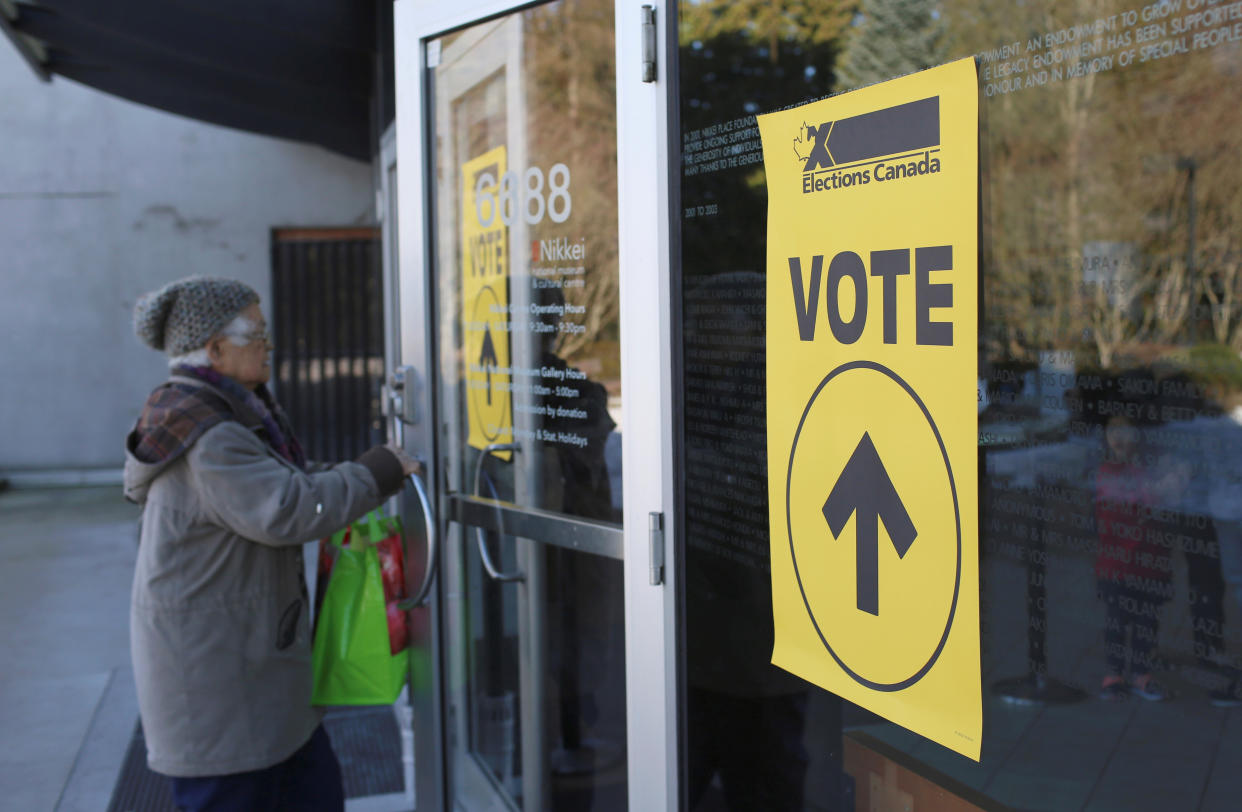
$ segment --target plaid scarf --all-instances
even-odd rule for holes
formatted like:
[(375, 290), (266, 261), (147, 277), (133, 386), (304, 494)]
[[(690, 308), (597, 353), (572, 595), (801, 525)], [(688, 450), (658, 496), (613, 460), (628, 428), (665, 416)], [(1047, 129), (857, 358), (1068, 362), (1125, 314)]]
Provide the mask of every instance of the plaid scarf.
[[(202, 434), (221, 422), (238, 419), (234, 405), (211, 389), (180, 381), (170, 381), (160, 386), (149, 397), (129, 442), (129, 449), (139, 461), (153, 464), (169, 460), (187, 451)], [(306, 457), (284, 413), (263, 386), (251, 393), (231, 379), (209, 368), (180, 366), (172, 370), (175, 374), (204, 381), (226, 394), (237, 404), (251, 412), (261, 425), (265, 440), (272, 449), (299, 468), (305, 469)]]
[(224, 392), (235, 401), (242, 404), (260, 420), (265, 432), (268, 445), (281, 456), (301, 469), (305, 470), (307, 460), (304, 452), (294, 433), (286, 415), (262, 384), (253, 391), (247, 390), (235, 381), (211, 368), (181, 365), (173, 369), (173, 373), (201, 380)]
[(134, 429), (126, 442), (130, 451), (141, 462), (152, 464), (168, 461), (187, 451), (204, 432), (223, 421), (236, 419), (227, 401), (207, 388), (186, 383), (169, 381), (152, 392)]

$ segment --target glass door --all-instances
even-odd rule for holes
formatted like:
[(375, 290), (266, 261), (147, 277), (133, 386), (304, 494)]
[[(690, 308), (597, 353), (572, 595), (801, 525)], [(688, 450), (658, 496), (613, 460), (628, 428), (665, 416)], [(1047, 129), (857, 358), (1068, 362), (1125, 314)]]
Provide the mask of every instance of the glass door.
[(670, 808), (675, 799), (673, 601), (659, 533), (671, 495), (669, 354), (665, 86), (641, 68), (652, 32), (633, 3), (589, 0), (521, 6), (466, 0), (396, 4), (397, 148), (400, 159), (400, 301), (408, 448), (427, 459), (441, 540), (437, 585), (430, 598), (425, 678), (413, 688), (417, 809), (520, 810), (613, 810)]
[(449, 524), (444, 568), (450, 789), (457, 803), (466, 808), (621, 810), (627, 809), (621, 484), (622, 410), (617, 244), (615, 94), (611, 5), (588, 3), (544, 5), (470, 26), (430, 41), (430, 105), (434, 137), (432, 206), (439, 421)]
[[(440, 582), (432, 603), (431, 680), (438, 703), (415, 713), (419, 808), (603, 810), (637, 808), (635, 791), (666, 797), (670, 738), (666, 699), (672, 695), (664, 583), (650, 576), (649, 528), (663, 505), (661, 398), (669, 390), (659, 371), (659, 308), (629, 308), (625, 302), (657, 285), (666, 263), (651, 263), (622, 291), (623, 246), (632, 242), (618, 170), (620, 151), (617, 4), (590, 0), (511, 9), (489, 4), (397, 6), (398, 146), (403, 172), (401, 225), (402, 355), (413, 363), (406, 394), (424, 400), (427, 412), (411, 443), (428, 454), (442, 533)], [(642, 708), (630, 687), (637, 668), (658, 687)], [(636, 486), (628, 460), (656, 459)], [(622, 339), (637, 333), (623, 370)], [(648, 202), (649, 225), (659, 222), (659, 209)], [(631, 412), (631, 390), (648, 396)], [(655, 128), (649, 111), (631, 120)], [(643, 757), (631, 759), (635, 740), (643, 743)], [(641, 639), (651, 651), (634, 656)]]

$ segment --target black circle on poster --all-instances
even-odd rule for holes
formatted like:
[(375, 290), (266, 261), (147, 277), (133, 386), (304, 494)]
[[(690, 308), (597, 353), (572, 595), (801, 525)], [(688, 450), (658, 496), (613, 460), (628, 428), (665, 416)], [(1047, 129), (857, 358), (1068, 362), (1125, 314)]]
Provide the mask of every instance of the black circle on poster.
[[(811, 622), (825, 648), (835, 661), (854, 681), (872, 690), (891, 692), (903, 690), (918, 682), (931, 670), (944, 648), (954, 620), (961, 584), (962, 552), (961, 518), (954, 477), (943, 439), (927, 407), (911, 386), (892, 370), (873, 361), (859, 360), (845, 363), (832, 370), (818, 385), (808, 401), (799, 421), (790, 452), (786, 483), (786, 523), (792, 563), (801, 596)], [(911, 398), (922, 412), (937, 441), (947, 473), (953, 503), (956, 532), (956, 561), (954, 590), (944, 630), (930, 658), (911, 677), (892, 683), (882, 683), (867, 679), (849, 667), (827, 641), (808, 600), (798, 567), (790, 514), (790, 496), (793, 465), (803, 426), (816, 399), (828, 383), (836, 377), (851, 370), (870, 370), (884, 375), (900, 386)]]
[[(499, 421), (493, 425), (493, 430), (489, 432), (483, 411), (487, 406), (479, 401), (480, 393), (479, 388), (471, 387), (469, 396), (471, 402), (473, 419), (477, 422), (480, 431), (488, 442), (497, 442), (501, 437)], [(488, 304), (493, 303), (499, 305), (499, 298), (490, 285), (485, 285), (479, 291), (476, 297), (472, 311), (473, 320), (477, 323), (485, 323), (490, 322)], [(490, 413), (499, 411), (501, 418), (507, 413), (509, 390), (503, 390), (504, 401), (498, 401), (499, 407), (489, 409)], [(465, 364), (471, 363), (472, 359), (466, 357)], [(489, 298), (489, 302), (484, 301)]]

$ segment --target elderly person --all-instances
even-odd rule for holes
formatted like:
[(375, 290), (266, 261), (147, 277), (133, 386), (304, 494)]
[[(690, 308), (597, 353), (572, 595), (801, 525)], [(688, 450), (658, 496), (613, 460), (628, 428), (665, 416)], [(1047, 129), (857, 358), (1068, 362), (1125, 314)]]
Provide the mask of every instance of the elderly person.
[(151, 394), (126, 444), (125, 495), (144, 507), (131, 610), (131, 649), (150, 768), (171, 777), (175, 803), (187, 810), (342, 810), (343, 796), (340, 769), (311, 700), (312, 678), (308, 595), (304, 575), (302, 544), (328, 534), (369, 512), (397, 490), (418, 465), (397, 448), (376, 446), (354, 461), (330, 466), (309, 464), (282, 411), (265, 388), (270, 376), (268, 335), (256, 291), (238, 281), (201, 277), (179, 280), (140, 298), (134, 310), (134, 329), (146, 344), (170, 356), (171, 377)]

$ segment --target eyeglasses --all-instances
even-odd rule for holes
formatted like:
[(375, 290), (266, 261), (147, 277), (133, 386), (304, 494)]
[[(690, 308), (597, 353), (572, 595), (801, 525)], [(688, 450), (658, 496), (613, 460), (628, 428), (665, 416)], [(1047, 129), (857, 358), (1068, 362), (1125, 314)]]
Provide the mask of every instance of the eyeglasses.
[(267, 329), (261, 331), (251, 332), (235, 336), (236, 339), (245, 342), (244, 347), (256, 342), (261, 342), (267, 345), (272, 345), (270, 333)]

